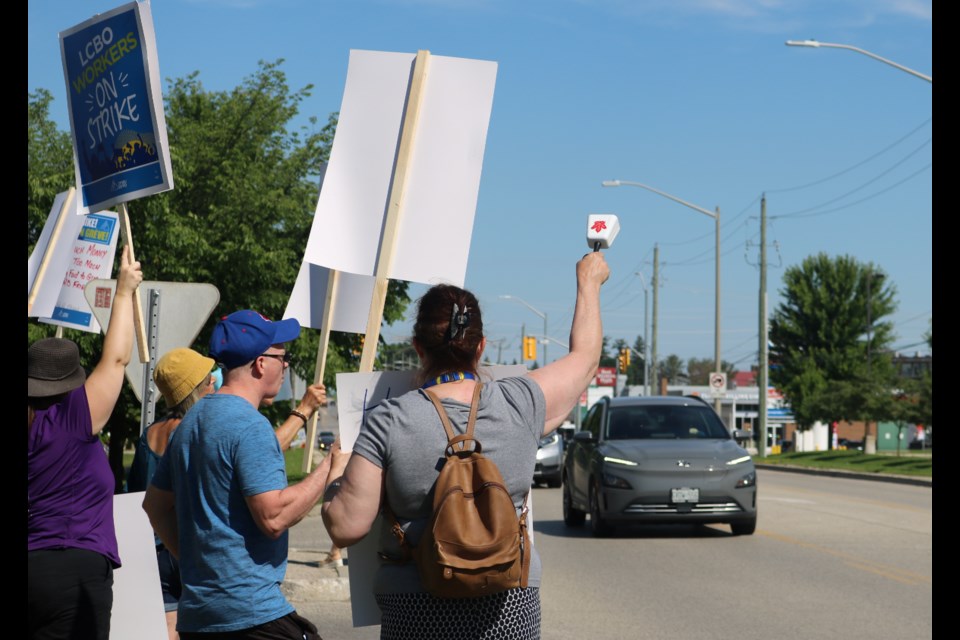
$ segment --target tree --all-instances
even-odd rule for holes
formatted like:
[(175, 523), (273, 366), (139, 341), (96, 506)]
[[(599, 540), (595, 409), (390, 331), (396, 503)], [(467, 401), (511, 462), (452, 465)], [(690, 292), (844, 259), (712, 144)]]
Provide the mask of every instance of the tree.
[(645, 344), (642, 336), (638, 336), (634, 343), (631, 360), (628, 369), (628, 384), (635, 385), (640, 385), (645, 384)]
[[(705, 386), (709, 384), (709, 375), (715, 371), (714, 359), (710, 358), (699, 359), (697, 358), (690, 358), (687, 363), (687, 369), (690, 385)], [(726, 361), (721, 361), (721, 371), (725, 372), (729, 376), (733, 373), (734, 369), (733, 364)]]
[(676, 354), (669, 354), (660, 364), (659, 369), (661, 378), (667, 378), (669, 384), (675, 385), (680, 383), (681, 377), (686, 377), (683, 362)]
[[(333, 113), (321, 128), (314, 117), (294, 132), (287, 128), (313, 87), (290, 91), (280, 61), (260, 64), (257, 70), (231, 91), (205, 91), (196, 72), (171, 82), (165, 94), (165, 110), (175, 189), (128, 203), (134, 246), (147, 280), (214, 283), (220, 293), (219, 308), (199, 332), (194, 347), (205, 354), (210, 332), (221, 314), (252, 307), (272, 318), (281, 318), (299, 270), (316, 205), (320, 168), (328, 158), (338, 117)], [(50, 94), (42, 90), (28, 96), (28, 220), (28, 247), (33, 249), (55, 195), (74, 184), (69, 138), (49, 121)], [(111, 435), (111, 463), (115, 471), (122, 470), (122, 443), (139, 435), (140, 403), (126, 386), (108, 429)], [(337, 371), (356, 371), (359, 361), (361, 335), (332, 333), (323, 382), (333, 391)], [(293, 370), (307, 381), (314, 377), (320, 332), (305, 330), (291, 346)], [(390, 281), (383, 321), (388, 324), (402, 318), (409, 300), (406, 282)], [(103, 337), (85, 333), (77, 340), (88, 368), (95, 364)], [(53, 326), (28, 323), (30, 339), (53, 334)], [(285, 414), (285, 407), (272, 407), (264, 412), (272, 419)]]
[(892, 339), (893, 324), (883, 319), (895, 310), (895, 288), (874, 265), (860, 263), (848, 256), (832, 258), (823, 253), (806, 258), (801, 265), (788, 268), (784, 274), (783, 301), (774, 312), (770, 322), (770, 341), (771, 381), (783, 391), (801, 428), (807, 428), (817, 421), (882, 419), (889, 408), (884, 402), (893, 385), (893, 367), (888, 348)]

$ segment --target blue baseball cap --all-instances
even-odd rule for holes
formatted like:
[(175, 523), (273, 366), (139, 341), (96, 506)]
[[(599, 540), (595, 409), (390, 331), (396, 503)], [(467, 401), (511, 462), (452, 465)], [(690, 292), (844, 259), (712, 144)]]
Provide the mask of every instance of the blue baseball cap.
[(299, 322), (294, 318), (277, 321), (271, 321), (257, 311), (251, 310), (241, 310), (223, 317), (215, 327), (211, 336), (209, 350), (210, 356), (227, 369), (231, 369), (250, 362), (262, 354), (272, 345), (292, 341), (298, 337), (301, 329)]

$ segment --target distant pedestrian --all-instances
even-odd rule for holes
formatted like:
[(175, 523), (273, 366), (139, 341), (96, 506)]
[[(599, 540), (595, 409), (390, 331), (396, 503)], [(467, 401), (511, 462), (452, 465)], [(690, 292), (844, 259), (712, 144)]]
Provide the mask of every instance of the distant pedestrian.
[(177, 428), (147, 490), (143, 506), (165, 546), (180, 560), (183, 591), (179, 607), (177, 627), (182, 639), (218, 638), (315, 640), (319, 637), (314, 624), (298, 615), (279, 589), (286, 572), (289, 528), (301, 520), (320, 499), (330, 466), (328, 457), (298, 484), (287, 487), (285, 464), (278, 437), (258, 407), (279, 392), (290, 359), (284, 344), (298, 338), (301, 327), (295, 319), (272, 322), (254, 310), (242, 310), (224, 317), (213, 330), (209, 352), (224, 370), (224, 384), (217, 393), (204, 396), (185, 416)]
[(77, 344), (64, 338), (44, 338), (28, 347), (27, 372), (28, 435), (27, 454), (28, 637), (34, 640), (58, 639), (101, 640), (109, 639), (113, 596), (113, 570), (121, 566), (113, 518), (114, 477), (99, 437), (114, 409), (124, 382), (124, 371), (131, 358), (134, 336), (134, 293), (143, 278), (139, 263), (131, 260), (130, 246), (124, 246), (108, 325), (99, 361), (88, 377), (82, 365)]

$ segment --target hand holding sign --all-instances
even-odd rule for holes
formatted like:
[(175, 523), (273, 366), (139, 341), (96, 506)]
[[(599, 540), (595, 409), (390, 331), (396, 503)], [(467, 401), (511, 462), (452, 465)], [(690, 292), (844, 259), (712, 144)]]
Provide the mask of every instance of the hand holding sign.
[(612, 214), (589, 214), (588, 219), (587, 240), (588, 244), (595, 252), (602, 248), (609, 248), (612, 244), (620, 229), (619, 222), (617, 216)]

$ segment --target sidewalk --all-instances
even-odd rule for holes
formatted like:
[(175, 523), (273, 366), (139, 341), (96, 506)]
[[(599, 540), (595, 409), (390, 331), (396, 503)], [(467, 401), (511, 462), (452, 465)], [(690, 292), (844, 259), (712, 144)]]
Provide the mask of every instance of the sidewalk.
[(344, 551), (344, 566), (320, 565), (327, 557), (332, 543), (323, 524), (318, 503), (303, 520), (289, 530), (289, 547), (286, 577), (281, 587), (283, 592), (290, 602), (296, 606), (297, 602), (334, 601), (348, 602), (350, 598), (347, 559)]

